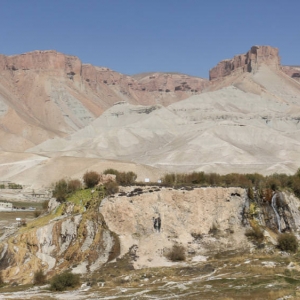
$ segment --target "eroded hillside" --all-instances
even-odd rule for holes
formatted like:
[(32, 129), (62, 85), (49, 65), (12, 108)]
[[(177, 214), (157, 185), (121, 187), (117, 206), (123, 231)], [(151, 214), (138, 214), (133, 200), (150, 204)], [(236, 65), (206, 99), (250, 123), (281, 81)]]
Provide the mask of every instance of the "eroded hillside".
[(0, 120), (1, 128), (0, 133), (2, 137), (0, 145), (0, 149), (8, 151), (21, 151), (55, 136), (65, 136), (87, 125), (115, 103), (125, 101), (134, 104), (159, 104), (166, 105), (186, 98), (193, 94), (201, 92), (208, 84), (207, 80), (181, 74), (162, 74), (158, 73), (144, 77), (140, 80), (119, 73), (103, 67), (97, 67), (82, 63), (79, 58), (54, 51), (34, 51), (28, 53), (12, 56), (0, 55)]

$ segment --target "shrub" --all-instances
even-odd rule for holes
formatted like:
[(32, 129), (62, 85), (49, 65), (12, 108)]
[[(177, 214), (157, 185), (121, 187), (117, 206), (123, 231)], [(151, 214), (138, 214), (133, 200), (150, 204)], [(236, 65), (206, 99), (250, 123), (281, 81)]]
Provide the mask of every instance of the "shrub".
[(86, 187), (90, 188), (94, 187), (98, 183), (100, 179), (100, 175), (97, 172), (93, 171), (88, 171), (84, 174), (83, 178), (84, 184), (85, 182)]
[(119, 187), (117, 183), (113, 181), (110, 181), (104, 184), (107, 196), (108, 195), (109, 195), (117, 193), (119, 191)]
[(107, 169), (102, 173), (106, 175), (108, 174), (112, 174), (117, 176), (119, 173), (120, 172), (114, 169), (109, 168), (111, 169)]
[(27, 222), (26, 219), (22, 219), (20, 222), (20, 226), (25, 227), (27, 226)]
[(34, 273), (34, 285), (41, 285), (46, 283), (46, 276), (43, 271), (44, 270), (39, 269), (41, 270), (39, 270)]
[(219, 233), (219, 229), (217, 224), (215, 223), (213, 223), (211, 229), (210, 227), (209, 233), (213, 235), (217, 235)]
[(47, 210), (48, 208), (49, 200), (45, 200), (44, 202), (43, 200), (42, 206), (43, 210)]
[(62, 291), (67, 289), (68, 288), (73, 288), (79, 285), (80, 280), (79, 279), (79, 275), (76, 275), (69, 272), (63, 272), (65, 273), (55, 275), (52, 279), (50, 285), (50, 289), (54, 291)]
[(196, 232), (192, 232), (191, 235), (195, 240), (199, 240), (203, 238), (203, 235), (200, 233)]
[(248, 187), (247, 193), (248, 197), (250, 200), (254, 200), (254, 195), (253, 188), (252, 187)]
[(257, 226), (254, 226), (250, 229), (246, 230), (245, 235), (248, 237), (252, 238), (258, 242), (262, 242), (262, 241), (264, 237), (263, 231), (256, 225)]
[(42, 213), (43, 212), (39, 210), (35, 210), (34, 212), (34, 216), (35, 218), (39, 217)]
[(5, 285), (5, 283), (3, 279), (2, 273), (0, 271), (0, 287), (4, 285)]
[(73, 180), (68, 181), (68, 192), (74, 192), (80, 189), (81, 189), (82, 186), (80, 180), (76, 179), (71, 179)]
[(126, 172), (120, 172), (114, 169), (107, 169), (102, 173), (105, 174), (111, 174), (116, 175), (116, 180), (119, 185), (132, 185), (135, 181), (137, 177), (137, 175), (133, 172), (132, 171)]
[(64, 179), (60, 179), (62, 180), (57, 181), (54, 186), (53, 193), (53, 197), (55, 197), (58, 202), (62, 202), (61, 203), (66, 201), (66, 199), (68, 192), (68, 185), (66, 180)]
[(290, 233), (284, 233), (278, 236), (278, 247), (283, 251), (287, 251), (296, 252), (298, 248), (298, 243), (297, 239), (294, 234)]
[(184, 261), (185, 259), (185, 248), (183, 246), (177, 245), (173, 245), (172, 249), (166, 254), (166, 257), (170, 260), (175, 262), (176, 261)]
[(295, 176), (292, 182), (292, 187), (293, 191), (298, 198), (300, 198), (300, 177), (297, 176), (299, 175)]

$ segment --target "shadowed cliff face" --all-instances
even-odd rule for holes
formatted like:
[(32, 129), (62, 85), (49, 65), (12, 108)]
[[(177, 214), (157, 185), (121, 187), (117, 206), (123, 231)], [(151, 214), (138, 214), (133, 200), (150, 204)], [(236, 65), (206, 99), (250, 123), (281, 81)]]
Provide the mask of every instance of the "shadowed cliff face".
[[(275, 247), (278, 230), (278, 220), (281, 225), (281, 231), (292, 231), (296, 233), (300, 225), (299, 199), (290, 194), (276, 192), (274, 205), (279, 217), (279, 221), (269, 199), (271, 194), (261, 197), (256, 192), (253, 200), (249, 199), (245, 190), (240, 188), (201, 188), (176, 190), (167, 188), (153, 187), (146, 187), (142, 189), (127, 187), (121, 193), (104, 199), (99, 206), (99, 202), (87, 202), (83, 200), (87, 212), (77, 213), (83, 209), (69, 202), (62, 207), (55, 208), (50, 215), (36, 220), (17, 232), (13, 233), (0, 244), (0, 269), (6, 281), (15, 281), (24, 283), (32, 282), (34, 271), (42, 269), (51, 277), (55, 273), (71, 268), (73, 273), (82, 273), (99, 271), (106, 262), (128, 253), (132, 264), (137, 268), (174, 265), (164, 255), (175, 245), (182, 245), (185, 249), (189, 261), (201, 257), (206, 257), (227, 251), (236, 252), (240, 251), (247, 252), (254, 249), (254, 245), (245, 235), (246, 230), (250, 229), (253, 224), (260, 226), (264, 233), (264, 240), (261, 244)], [(161, 226), (160, 231), (155, 230), (153, 221), (158, 215), (161, 219)]]

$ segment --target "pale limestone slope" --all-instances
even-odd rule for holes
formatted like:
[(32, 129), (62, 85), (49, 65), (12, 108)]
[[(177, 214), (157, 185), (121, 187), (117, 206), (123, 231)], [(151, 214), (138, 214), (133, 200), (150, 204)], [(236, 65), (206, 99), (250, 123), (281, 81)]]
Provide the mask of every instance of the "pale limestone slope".
[[(300, 91), (298, 95), (298, 83), (295, 84), (267, 66), (262, 65), (255, 74), (248, 74), (239, 82), (216, 91), (203, 93), (173, 104), (165, 108), (158, 106), (144, 107), (125, 104), (114, 106), (85, 128), (72, 135), (67, 139), (55, 138), (37, 146), (29, 151), (50, 156), (62, 155), (66, 156), (97, 157), (104, 159), (115, 159), (151, 165), (170, 171), (199, 171), (228, 173), (229, 172), (259, 172), (265, 174), (276, 172), (294, 173), (300, 164), (300, 145), (298, 135), (300, 131), (299, 115)], [(261, 92), (257, 93), (257, 82), (261, 82), (260, 86)], [(252, 86), (256, 87), (255, 94)]]

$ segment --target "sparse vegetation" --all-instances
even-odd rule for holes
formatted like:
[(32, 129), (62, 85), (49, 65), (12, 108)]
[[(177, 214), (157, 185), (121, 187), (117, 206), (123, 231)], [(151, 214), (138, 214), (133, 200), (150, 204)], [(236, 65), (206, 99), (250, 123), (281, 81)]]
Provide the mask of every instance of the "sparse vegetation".
[(44, 202), (43, 200), (42, 207), (43, 210), (47, 210), (48, 208), (49, 200), (45, 200)]
[(3, 279), (2, 273), (0, 271), (0, 287), (4, 286), (5, 284), (4, 280)]
[(63, 291), (70, 288), (74, 288), (79, 285), (80, 282), (79, 275), (76, 275), (69, 272), (65, 272), (54, 276), (51, 281), (50, 285), (50, 289), (53, 291)]
[(217, 235), (219, 233), (219, 229), (216, 223), (213, 223), (211, 229), (210, 227), (209, 233), (213, 235)]
[(43, 271), (44, 270), (39, 269), (41, 270), (36, 271), (34, 274), (34, 285), (39, 285), (46, 284), (47, 280), (46, 282), (46, 276)]
[(91, 188), (98, 184), (100, 179), (100, 174), (94, 171), (88, 171), (84, 174), (83, 179), (83, 180), (87, 188)]
[(179, 187), (186, 186), (209, 186), (232, 187), (237, 187), (246, 188), (248, 192), (248, 196), (251, 200), (255, 198), (255, 196), (253, 188), (258, 191), (264, 191), (269, 190), (271, 195), (274, 190), (289, 189), (293, 191), (296, 196), (300, 198), (300, 167), (294, 175), (278, 174), (277, 173), (267, 176), (256, 173), (252, 174), (240, 174), (234, 173), (223, 175), (215, 173), (194, 172), (190, 173), (171, 173), (165, 174), (162, 178), (162, 185), (167, 186)]
[(23, 188), (22, 185), (14, 183), (8, 183), (8, 189), (22, 189)]
[(258, 242), (262, 242), (264, 238), (264, 236), (263, 232), (259, 227), (258, 225), (254, 225), (251, 229), (246, 230), (246, 231), (245, 235), (249, 238), (250, 238)]
[(137, 176), (134, 172), (131, 171), (127, 172), (120, 172), (114, 169), (108, 169), (104, 171), (103, 174), (109, 174), (116, 175), (116, 180), (118, 184), (123, 186), (130, 185), (134, 184), (135, 180), (136, 180)]
[(199, 240), (203, 238), (203, 235), (201, 233), (197, 232), (192, 232), (191, 235), (195, 240)]
[(282, 233), (284, 234), (280, 234), (277, 241), (278, 241), (278, 247), (283, 251), (285, 251), (296, 252), (298, 248), (298, 243), (297, 239), (294, 234), (290, 233)]
[(68, 182), (68, 191), (69, 193), (74, 192), (82, 188), (82, 185), (79, 179), (73, 179), (69, 181)]
[[(52, 193), (53, 193), (53, 197), (55, 197), (57, 201), (61, 203), (65, 202), (67, 197), (71, 194), (80, 189), (81, 189), (82, 186), (80, 180), (76, 179), (72, 179), (68, 181), (65, 179), (61, 179), (55, 183), (54, 186)], [(48, 208), (48, 202), (44, 203), (46, 204), (43, 204), (43, 208), (46, 209)], [(46, 208), (44, 208), (45, 205)]]
[(34, 216), (35, 218), (39, 217), (42, 213), (42, 211), (40, 210), (35, 210), (34, 212)]
[(25, 227), (27, 226), (27, 222), (26, 219), (21, 219), (20, 223), (19, 224), (20, 226)]
[(173, 245), (172, 249), (166, 254), (166, 257), (170, 260), (174, 262), (179, 261), (184, 261), (186, 257), (185, 256), (185, 248), (183, 246), (179, 245)]
[(110, 181), (104, 184), (106, 193), (108, 195), (114, 194), (118, 192), (119, 191), (119, 187), (117, 183), (113, 181)]
[(53, 194), (53, 198), (54, 196), (58, 202), (62, 202), (61, 203), (66, 201), (66, 199), (68, 192), (68, 185), (66, 180), (64, 179), (62, 179), (58, 181), (54, 184)]

